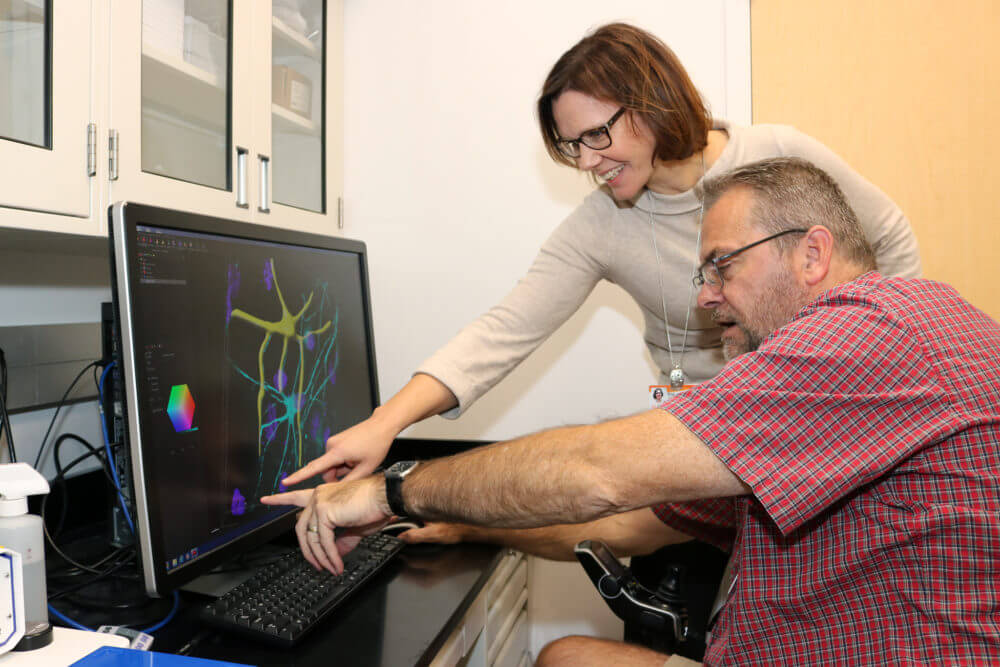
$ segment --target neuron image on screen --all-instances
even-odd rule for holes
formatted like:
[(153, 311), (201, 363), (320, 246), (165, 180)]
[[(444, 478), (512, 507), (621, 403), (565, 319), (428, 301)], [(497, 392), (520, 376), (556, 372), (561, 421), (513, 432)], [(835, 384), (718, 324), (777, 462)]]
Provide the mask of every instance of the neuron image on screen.
[(361, 260), (357, 253), (294, 246), (138, 225), (132, 301), (132, 323), (144, 472), (168, 571), (180, 566), (289, 510), (275, 510), (259, 504), (259, 497), (285, 490), (283, 478), (323, 452), (327, 437), (368, 417), (373, 407)]

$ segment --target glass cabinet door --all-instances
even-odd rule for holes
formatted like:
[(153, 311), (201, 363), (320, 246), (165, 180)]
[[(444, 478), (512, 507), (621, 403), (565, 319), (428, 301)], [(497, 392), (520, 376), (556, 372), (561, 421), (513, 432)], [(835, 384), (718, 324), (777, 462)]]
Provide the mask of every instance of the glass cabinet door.
[(90, 215), (91, 167), (88, 163), (88, 126), (91, 114), (90, 30), (91, 4), (90, 0), (0, 0), (0, 182), (0, 206), (86, 217)]
[(271, 53), (271, 179), (274, 203), (320, 213), (326, 212), (325, 106), (326, 84), (326, 3), (322, 0), (272, 0)]
[(3, 92), (3, 101), (0, 105), (0, 138), (20, 142), (51, 150), (51, 78), (48, 66), (48, 57), (51, 51), (50, 31), (51, 13), (44, 2), (8, 2), (0, 2), (0, 52), (4, 56), (0, 63), (0, 88)]
[(251, 220), (250, 197), (252, 186), (249, 160), (252, 137), (251, 91), (247, 81), (254, 52), (251, 31), (254, 12), (261, 13), (259, 3), (225, 0), (130, 0), (111, 4), (110, 106), (112, 155), (118, 168), (111, 169), (109, 201), (128, 200), (246, 220)]
[(224, 190), (229, 189), (231, 178), (228, 159), (232, 138), (229, 110), (229, 88), (230, 22), (228, 0), (201, 0), (194, 2), (179, 0), (142, 0), (141, 114), (141, 169), (145, 172)]

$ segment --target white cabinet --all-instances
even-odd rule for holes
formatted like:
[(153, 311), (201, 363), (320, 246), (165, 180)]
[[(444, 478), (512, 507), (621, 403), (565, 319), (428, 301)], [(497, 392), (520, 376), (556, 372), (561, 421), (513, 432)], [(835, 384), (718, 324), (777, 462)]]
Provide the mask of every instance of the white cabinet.
[(528, 596), (527, 579), (528, 561), (520, 552), (508, 551), (457, 627), (432, 662), (432, 667), (493, 667), (506, 666), (517, 667), (525, 661), (530, 666), (531, 660), (528, 651), (529, 629), (527, 621), (527, 604)]
[(340, 88), (341, 4), (333, 0), (256, 0), (249, 2), (162, 0), (113, 3), (112, 13), (110, 133), (117, 138), (117, 171), (111, 174), (110, 201), (125, 199), (188, 209), (211, 215), (325, 233), (335, 233), (336, 203), (341, 191), (340, 147), (341, 109)]
[(0, 197), (0, 226), (97, 235), (106, 233), (106, 207), (116, 200), (130, 200), (263, 224), (329, 234), (337, 232), (339, 200), (342, 195), (342, 0), (64, 0), (11, 0), (0, 3), (0, 54), (0, 88), (0, 172), (6, 186)]
[[(94, 84), (91, 57), (93, 35), (90, 29), (92, 17), (92, 0), (53, 0), (51, 5), (42, 0), (11, 0), (0, 3), (0, 180), (0, 225), (45, 230), (54, 218), (57, 231), (93, 234), (92, 216), (98, 191), (91, 173), (96, 171), (96, 155), (88, 156), (88, 127), (94, 117)], [(91, 134), (96, 139), (96, 127)]]

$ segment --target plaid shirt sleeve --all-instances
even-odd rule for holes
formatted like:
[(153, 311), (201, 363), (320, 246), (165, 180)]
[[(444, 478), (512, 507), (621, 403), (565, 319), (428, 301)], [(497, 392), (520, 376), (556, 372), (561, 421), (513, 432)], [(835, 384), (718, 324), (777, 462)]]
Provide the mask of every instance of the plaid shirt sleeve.
[(665, 407), (715, 452), (748, 486), (778, 527), (786, 535), (823, 511), (845, 495), (887, 473), (919, 447), (958, 428), (948, 415), (949, 401), (936, 371), (904, 322), (881, 309), (861, 293), (841, 292), (805, 308), (796, 319), (767, 338), (757, 351), (736, 357), (716, 378), (675, 398)]
[(657, 517), (667, 525), (688, 535), (709, 543), (727, 552), (732, 549), (738, 523), (738, 513), (735, 498), (718, 498), (678, 503), (668, 503), (657, 505), (652, 508)]

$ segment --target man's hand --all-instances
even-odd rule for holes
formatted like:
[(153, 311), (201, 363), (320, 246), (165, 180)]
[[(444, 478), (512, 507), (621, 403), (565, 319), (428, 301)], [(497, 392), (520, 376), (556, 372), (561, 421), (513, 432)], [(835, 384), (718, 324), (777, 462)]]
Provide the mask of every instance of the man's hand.
[(339, 575), (344, 569), (342, 556), (354, 548), (362, 536), (376, 532), (384, 526), (393, 516), (385, 497), (384, 479), (380, 476), (372, 476), (363, 479), (345, 483), (324, 484), (310, 490), (302, 490), (262, 497), (261, 502), (268, 505), (296, 505), (303, 508), (296, 523), (295, 529), (303, 556), (317, 569), (325, 569)]

